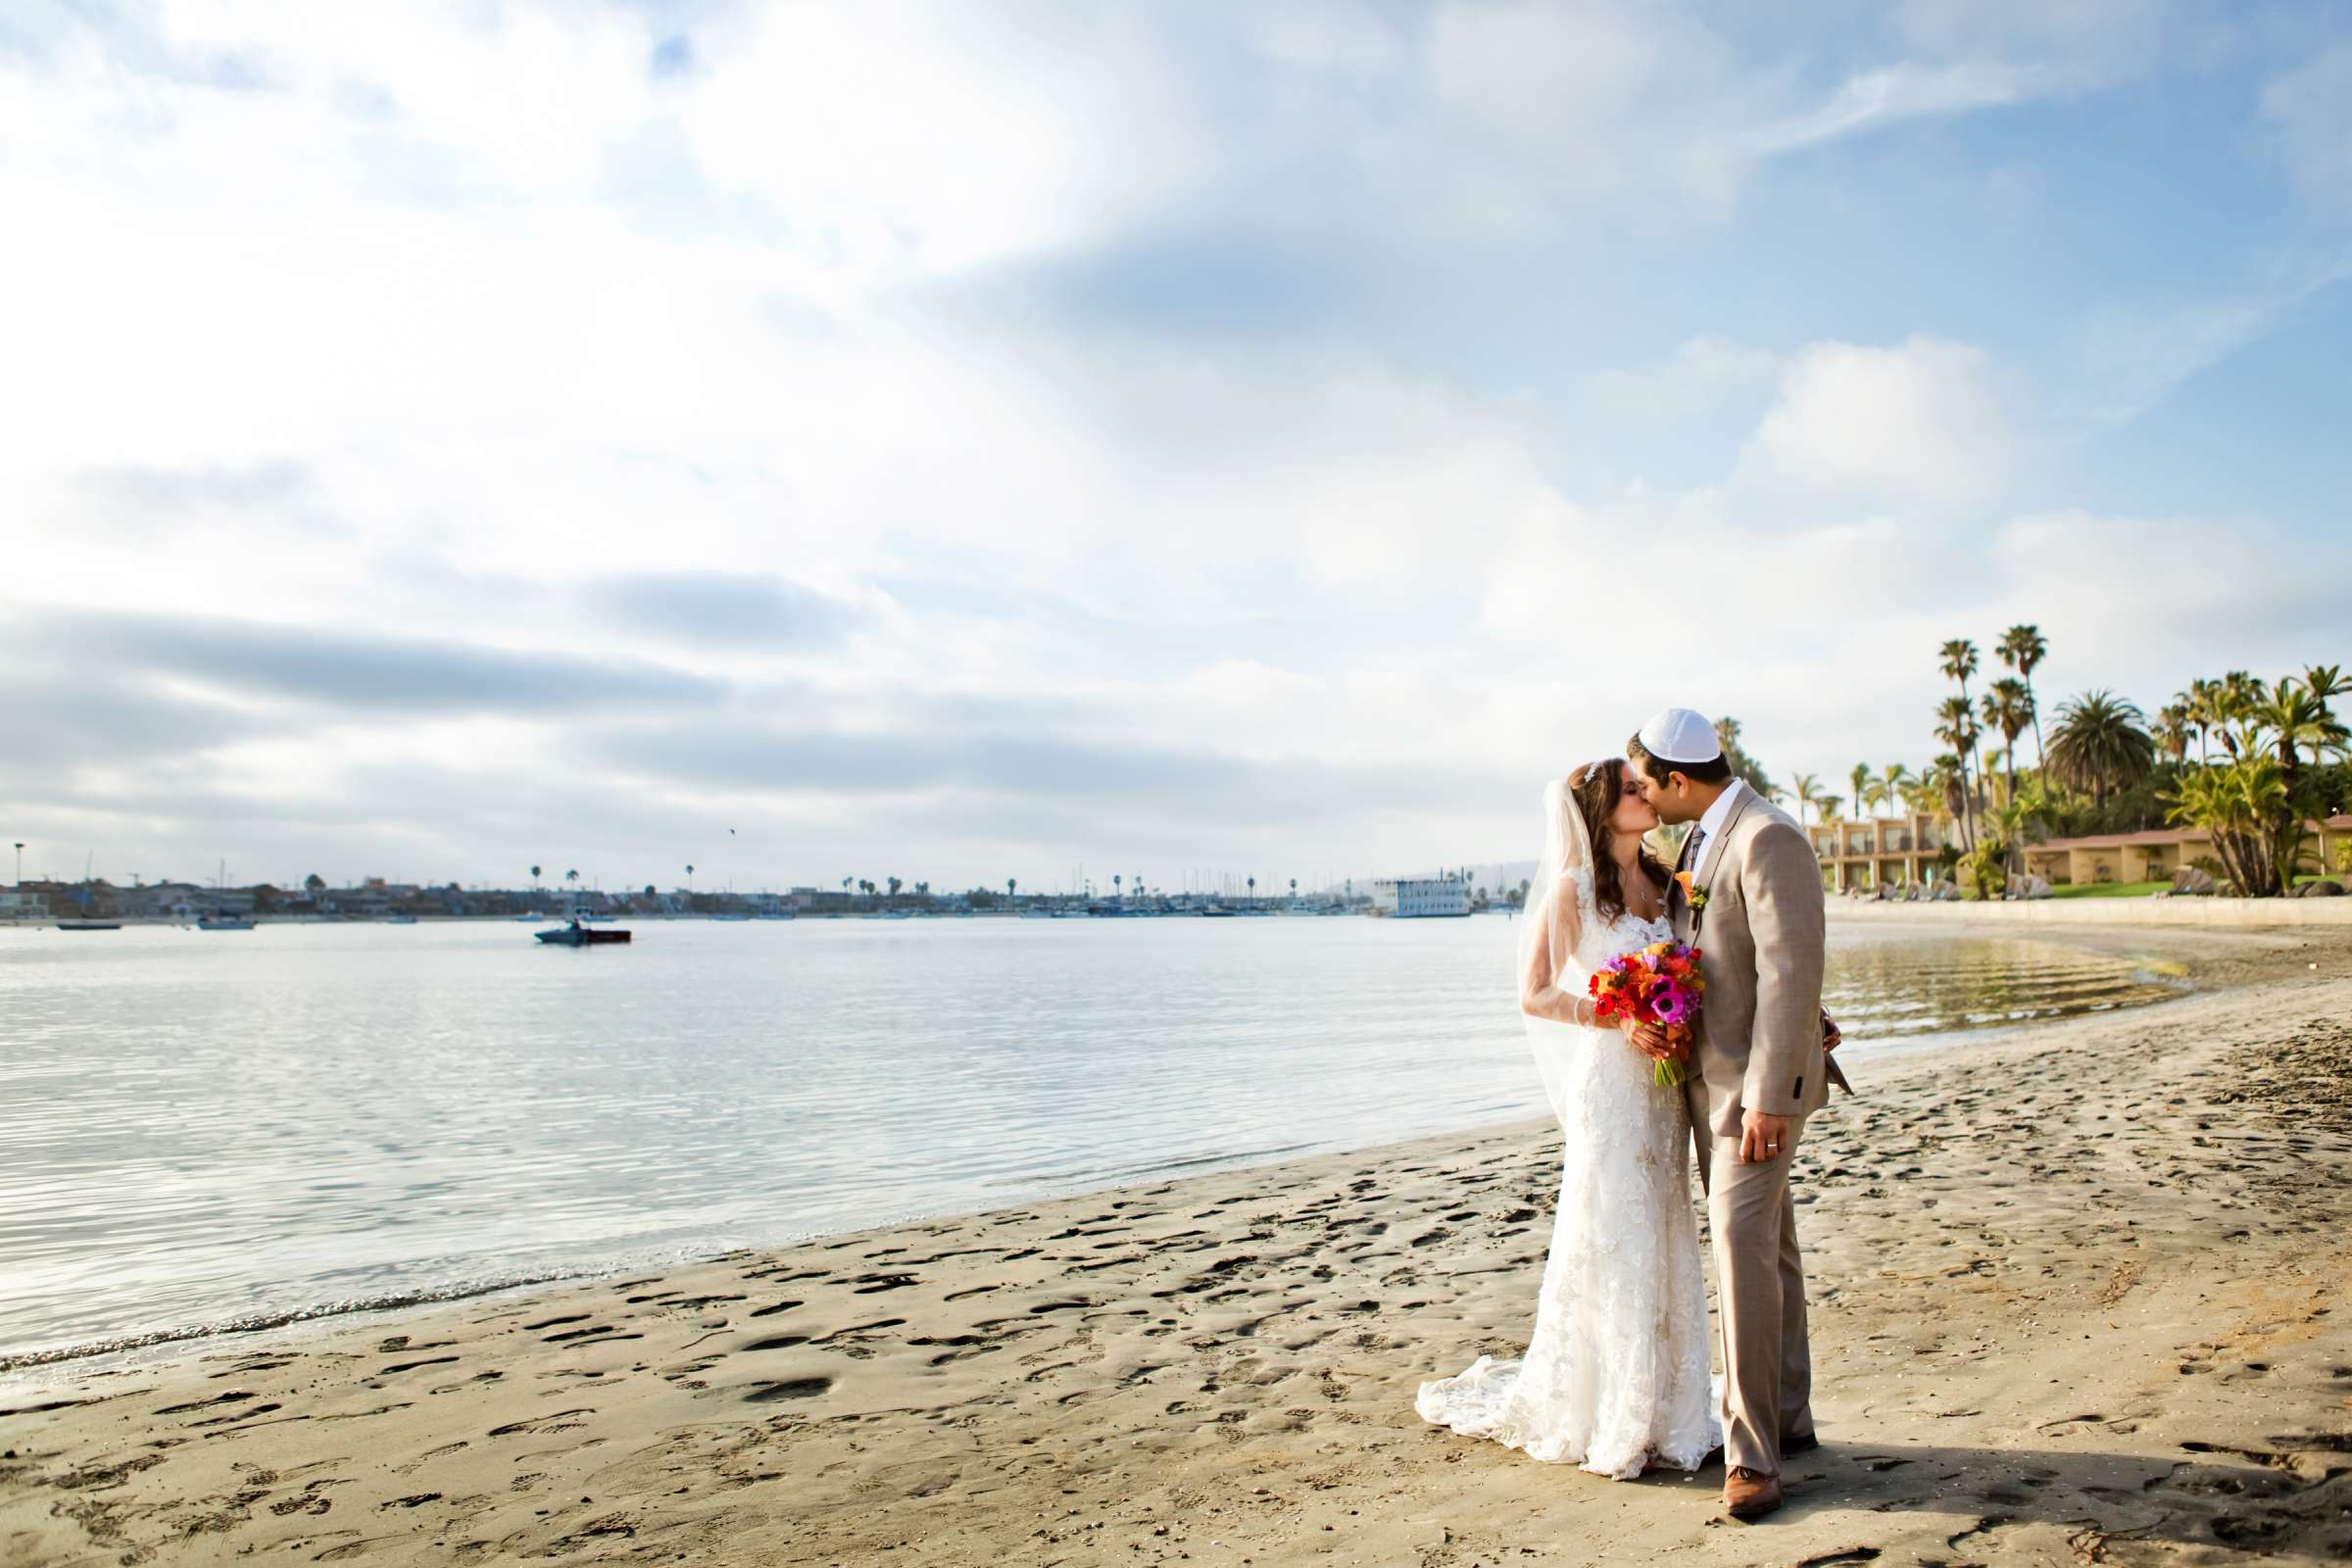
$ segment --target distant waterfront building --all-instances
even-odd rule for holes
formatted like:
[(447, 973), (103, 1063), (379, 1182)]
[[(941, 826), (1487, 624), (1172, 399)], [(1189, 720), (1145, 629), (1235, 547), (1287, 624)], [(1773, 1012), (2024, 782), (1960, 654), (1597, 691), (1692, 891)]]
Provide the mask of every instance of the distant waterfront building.
[[(2055, 840), (2023, 847), (2027, 871), (2058, 885), (2129, 884), (2169, 881), (2183, 867), (2201, 863), (2218, 877), (2223, 875), (2209, 833), (2201, 829), (2164, 829)], [(2306, 873), (2336, 869), (2347, 846), (2352, 846), (2352, 814), (2339, 814), (2308, 823), (2301, 851), (2301, 867)]]
[[(1931, 885), (1944, 875), (1938, 855), (1944, 844), (1960, 845), (1958, 828), (1939, 825), (1933, 816), (1919, 812), (1909, 817), (1832, 821), (1807, 825), (1827, 889), (1834, 892)], [(2145, 831), (2049, 840), (2021, 846), (2024, 871), (2058, 886), (2170, 881), (2183, 867), (2200, 863), (2220, 874), (2209, 834), (2202, 829), (2154, 829)], [(2301, 859), (2307, 873), (2334, 869), (2352, 842), (2352, 813), (2307, 823)]]
[(1836, 892), (1931, 885), (1941, 876), (1938, 856), (1948, 839), (1933, 814), (1915, 812), (1907, 816), (1838, 820), (1808, 824), (1806, 830), (1821, 865), (1825, 889)]
[(1466, 882), (1450, 878), (1383, 880), (1375, 883), (1374, 911), (1400, 918), (1468, 916), (1471, 911), (1470, 888)]

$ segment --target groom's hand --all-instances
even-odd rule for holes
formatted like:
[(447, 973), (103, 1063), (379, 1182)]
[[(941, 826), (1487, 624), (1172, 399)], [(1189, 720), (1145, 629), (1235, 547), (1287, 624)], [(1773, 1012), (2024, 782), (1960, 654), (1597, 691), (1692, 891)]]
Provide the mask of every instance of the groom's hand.
[(1658, 1024), (1645, 1022), (1638, 1025), (1631, 1031), (1629, 1038), (1636, 1049), (1645, 1055), (1659, 1061), (1677, 1054), (1675, 1045), (1665, 1029)]
[(1742, 1115), (1740, 1162), (1768, 1162), (1781, 1156), (1787, 1146), (1790, 1118), (1747, 1109)]

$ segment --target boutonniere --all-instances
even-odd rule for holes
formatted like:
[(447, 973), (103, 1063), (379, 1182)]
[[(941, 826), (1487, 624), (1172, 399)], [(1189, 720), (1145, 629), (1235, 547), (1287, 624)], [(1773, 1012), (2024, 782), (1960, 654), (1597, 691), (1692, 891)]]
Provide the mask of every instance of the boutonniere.
[(1703, 910), (1708, 901), (1708, 892), (1696, 886), (1693, 871), (1684, 870), (1675, 873), (1675, 880), (1682, 890), (1688, 905), (1694, 913)]

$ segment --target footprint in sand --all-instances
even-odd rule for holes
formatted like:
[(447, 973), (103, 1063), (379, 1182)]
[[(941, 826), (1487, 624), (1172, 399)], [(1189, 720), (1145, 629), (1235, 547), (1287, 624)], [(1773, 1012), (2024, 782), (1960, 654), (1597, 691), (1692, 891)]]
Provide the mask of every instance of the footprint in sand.
[(491, 1430), (486, 1436), (495, 1437), (520, 1433), (536, 1435), (550, 1433), (584, 1426), (586, 1422), (572, 1418), (590, 1416), (598, 1412), (592, 1407), (577, 1407), (507, 1424)]

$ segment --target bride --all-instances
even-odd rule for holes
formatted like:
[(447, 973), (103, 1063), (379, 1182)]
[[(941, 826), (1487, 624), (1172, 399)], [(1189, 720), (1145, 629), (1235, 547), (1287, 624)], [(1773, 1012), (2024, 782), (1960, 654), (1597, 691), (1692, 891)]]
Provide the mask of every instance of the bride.
[(1546, 1092), (1565, 1138), (1559, 1202), (1531, 1343), (1521, 1358), (1482, 1356), (1458, 1375), (1421, 1384), (1415, 1405), (1422, 1417), (1466, 1436), (1490, 1438), (1540, 1459), (1629, 1480), (1657, 1465), (1698, 1470), (1723, 1440), (1712, 1397), (1701, 1258), (1690, 1187), (1689, 1126), (1682, 1090), (1655, 1086), (1652, 1061), (1631, 1044), (1632, 1026), (1597, 1028), (1586, 981), (1607, 958), (1670, 938), (1662, 905), (1669, 874), (1642, 846), (1659, 816), (1643, 801), (1629, 766), (1615, 759), (1583, 766), (1545, 788), (1546, 848), (1528, 895), (1521, 936), (1520, 1004)]

